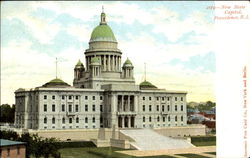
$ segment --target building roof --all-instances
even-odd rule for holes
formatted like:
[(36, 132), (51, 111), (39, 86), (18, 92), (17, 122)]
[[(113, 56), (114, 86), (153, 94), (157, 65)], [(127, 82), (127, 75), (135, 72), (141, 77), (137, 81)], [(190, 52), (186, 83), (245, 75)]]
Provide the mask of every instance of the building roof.
[(0, 139), (0, 146), (7, 146), (18, 145), (27, 144), (25, 142), (15, 141), (8, 140), (4, 139)]
[[(92, 31), (91, 36), (90, 42), (97, 41), (104, 41), (117, 42), (113, 32), (111, 28), (107, 25), (106, 21), (101, 21), (100, 25), (99, 25)], [(101, 15), (101, 19), (106, 16), (105, 13), (102, 13)]]
[(75, 68), (82, 68), (83, 66), (83, 64), (80, 60), (80, 58), (75, 66)]
[(62, 80), (58, 78), (56, 78), (44, 84), (42, 87), (69, 87), (71, 86)]
[(157, 89), (157, 87), (151, 83), (145, 80), (146, 81), (141, 82), (139, 86), (140, 86), (140, 89)]
[(127, 58), (127, 59), (124, 63), (123, 65), (124, 67), (129, 66), (133, 66), (131, 61)]

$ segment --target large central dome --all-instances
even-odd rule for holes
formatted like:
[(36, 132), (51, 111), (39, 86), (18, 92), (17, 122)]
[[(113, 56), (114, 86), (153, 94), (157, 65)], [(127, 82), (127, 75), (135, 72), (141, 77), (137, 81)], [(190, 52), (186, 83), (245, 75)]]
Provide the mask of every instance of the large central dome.
[(102, 13), (101, 16), (101, 21), (99, 26), (98, 26), (92, 31), (91, 36), (90, 42), (99, 41), (104, 41), (117, 42), (113, 32), (112, 30), (107, 24), (105, 18), (106, 20), (106, 16), (105, 13)]

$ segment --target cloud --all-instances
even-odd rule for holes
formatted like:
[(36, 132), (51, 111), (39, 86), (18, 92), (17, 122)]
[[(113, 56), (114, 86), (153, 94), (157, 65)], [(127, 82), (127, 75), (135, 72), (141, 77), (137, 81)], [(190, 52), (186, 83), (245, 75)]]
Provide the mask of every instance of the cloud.
[[(3, 2), (1, 6), (2, 12), (1, 18), (2, 26), (1, 28), (2, 34), (1, 48), (2, 56), (1, 60), (2, 80), (1, 98), (3, 102), (14, 103), (14, 91), (20, 87), (31, 88), (42, 85), (55, 77), (55, 57), (59, 58), (58, 67), (58, 74), (63, 80), (72, 85), (73, 75), (73, 69), (79, 58), (84, 62), (84, 50), (87, 49), (91, 32), (95, 26), (99, 24), (101, 8), (104, 4), (108, 22), (114, 31), (119, 43), (118, 46), (123, 52), (123, 62), (128, 56), (133, 63), (135, 68), (135, 76), (137, 84), (142, 81), (144, 69), (144, 62), (147, 62), (147, 78), (154, 84), (161, 88), (183, 90), (188, 90), (190, 95), (189, 99), (200, 100), (205, 100), (210, 97), (213, 97), (213, 77), (214, 73), (208, 71), (201, 73), (200, 69), (195, 69), (191, 66), (189, 70), (183, 67), (190, 65), (195, 61), (202, 60), (207, 52), (212, 52), (212, 25), (208, 22), (207, 15), (199, 11), (190, 11), (184, 14), (175, 8), (167, 2), (151, 3), (155, 5), (143, 5), (147, 2), (58, 2), (47, 1), (43, 2)], [(169, 63), (176, 59), (176, 65)], [(191, 58), (196, 56), (200, 56), (200, 58)], [(195, 75), (196, 81), (193, 78)]]

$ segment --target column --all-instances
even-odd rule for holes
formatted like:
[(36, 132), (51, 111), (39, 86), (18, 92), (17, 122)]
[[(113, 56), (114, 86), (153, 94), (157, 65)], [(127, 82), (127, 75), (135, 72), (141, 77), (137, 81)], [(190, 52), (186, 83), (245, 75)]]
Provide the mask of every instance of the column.
[(121, 99), (122, 97), (121, 102), (121, 108), (122, 108), (121, 112), (124, 111), (124, 102), (123, 104), (124, 97), (125, 96), (121, 95)]
[(103, 70), (106, 71), (106, 56), (105, 54), (103, 60), (104, 58), (104, 61)]
[(128, 115), (127, 119), (128, 117), (128, 128), (131, 128), (131, 119)]
[(122, 119), (121, 124), (121, 128), (124, 128), (124, 124), (125, 124), (124, 120), (124, 116), (121, 116), (121, 121)]
[(130, 95), (128, 95), (128, 111), (130, 111)]
[(107, 64), (108, 68), (108, 71), (110, 71), (110, 56), (108, 54), (107, 58), (108, 56), (108, 66)]
[(137, 112), (138, 110), (138, 104), (136, 103), (138, 103), (137, 99), (138, 101), (138, 96), (136, 94), (134, 97), (134, 111)]

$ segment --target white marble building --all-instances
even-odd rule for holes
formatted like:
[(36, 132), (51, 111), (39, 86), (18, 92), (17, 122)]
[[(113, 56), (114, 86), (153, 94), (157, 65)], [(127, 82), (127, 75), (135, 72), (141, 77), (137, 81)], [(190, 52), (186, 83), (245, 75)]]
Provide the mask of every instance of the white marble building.
[(186, 126), (187, 119), (186, 108), (186, 96), (187, 92), (183, 91), (170, 91), (158, 88), (147, 81), (142, 82), (139, 86), (135, 84), (133, 70), (134, 68), (132, 63), (128, 58), (123, 64), (121, 63), (122, 53), (118, 48), (116, 39), (111, 29), (106, 22), (106, 17), (105, 13), (101, 13), (101, 22), (93, 31), (89, 43), (89, 47), (85, 52), (85, 57), (86, 61), (85, 66), (79, 60), (74, 69), (74, 80), (72, 86), (57, 78), (39, 87), (32, 89), (19, 89), (15, 91), (16, 102), (15, 123), (16, 128), (44, 130), (42, 129), (74, 129), (111, 128), (115, 127), (122, 128), (153, 128), (173, 126)]

